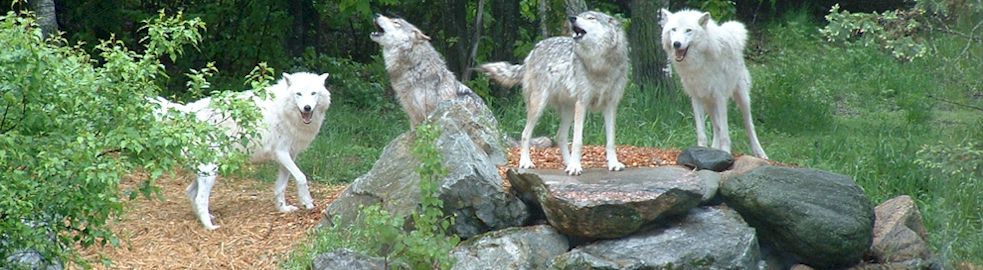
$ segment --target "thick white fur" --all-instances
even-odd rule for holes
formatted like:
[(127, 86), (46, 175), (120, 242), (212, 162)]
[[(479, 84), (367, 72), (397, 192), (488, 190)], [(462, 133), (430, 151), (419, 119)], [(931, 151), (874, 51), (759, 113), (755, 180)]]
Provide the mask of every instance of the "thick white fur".
[[(299, 153), (306, 150), (319, 132), (325, 112), (330, 105), (330, 94), (324, 85), (329, 74), (294, 73), (290, 74), (283, 73), (283, 78), (276, 84), (268, 88), (270, 95), (269, 99), (264, 99), (247, 90), (238, 97), (251, 99), (261, 111), (263, 118), (260, 126), (260, 138), (252, 143), (245, 150), (250, 152), (252, 162), (276, 161), (279, 166), (275, 188), (275, 204), (278, 211), (289, 212), (297, 210), (296, 206), (287, 204), (284, 193), (290, 176), (294, 176), (297, 186), (298, 198), (307, 210), (315, 207), (309, 191), (306, 175), (299, 169), (294, 160)], [(197, 165), (198, 177), (187, 189), (186, 194), (191, 201), (196, 215), (206, 229), (213, 230), (219, 228), (212, 223), (209, 211), (209, 197), (217, 176), (218, 164), (210, 163)], [(174, 103), (158, 97), (154, 102), (161, 105), (158, 113), (173, 109), (195, 114), (199, 120), (218, 125), (234, 134), (239, 128), (233, 121), (210, 108), (211, 98), (206, 98), (184, 105)], [(304, 111), (309, 112), (310, 117), (304, 117)]]
[[(521, 82), (527, 110), (527, 121), (522, 133), (519, 168), (534, 168), (529, 149), (532, 132), (547, 104), (555, 107), (559, 112), (561, 120), (557, 134), (558, 145), (569, 175), (578, 175), (582, 173), (581, 157), (584, 122), (587, 110), (602, 111), (604, 116), (606, 139), (606, 155), (609, 171), (619, 171), (625, 167), (618, 159), (615, 149), (615, 123), (617, 108), (626, 86), (629, 66), (628, 42), (619, 20), (599, 12), (589, 11), (570, 18), (574, 37), (555, 37), (539, 41), (521, 66), (502, 62), (483, 64), (478, 69), (500, 84), (508, 87)], [(572, 150), (567, 147), (568, 134), (573, 124)]]
[(727, 99), (733, 97), (743, 115), (745, 127), (754, 155), (761, 158), (768, 159), (757, 138), (750, 108), (750, 98), (751, 78), (743, 59), (743, 52), (747, 38), (747, 31), (741, 22), (729, 21), (719, 25), (711, 18), (709, 13), (692, 10), (684, 10), (674, 13), (661, 9), (662, 46), (669, 56), (673, 65), (680, 77), (685, 91), (691, 98), (696, 128), (698, 146), (706, 146), (707, 140), (704, 122), (705, 112), (709, 111), (713, 128), (713, 139), (711, 147), (731, 153), (731, 140), (729, 136), (727, 114)]

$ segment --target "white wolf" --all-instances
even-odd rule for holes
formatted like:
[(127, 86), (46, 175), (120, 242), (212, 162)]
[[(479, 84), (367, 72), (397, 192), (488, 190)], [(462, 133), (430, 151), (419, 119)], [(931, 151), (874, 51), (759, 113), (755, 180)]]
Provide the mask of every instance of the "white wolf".
[[(307, 183), (307, 178), (294, 162), (295, 158), (310, 145), (319, 131), (327, 109), (330, 105), (330, 92), (326, 89), (325, 84), (328, 74), (295, 73), (291, 74), (284, 73), (282, 79), (267, 89), (270, 95), (265, 99), (248, 91), (241, 93), (238, 97), (252, 100), (260, 110), (262, 115), (258, 140), (251, 142), (247, 148), (253, 162), (276, 161), (279, 165), (275, 190), (275, 204), (278, 211), (283, 212), (296, 211), (297, 207), (286, 203), (284, 194), (290, 175), (294, 177), (300, 202), (308, 209), (312, 209), (314, 205)], [(198, 174), (197, 179), (187, 188), (186, 195), (191, 201), (196, 215), (206, 229), (213, 230), (219, 227), (212, 223), (209, 211), (209, 197), (216, 180), (218, 165), (213, 163), (197, 165)], [(158, 98), (152, 101), (160, 105), (159, 115), (171, 109), (195, 114), (199, 120), (219, 125), (230, 133), (235, 133), (239, 126), (230, 119), (210, 107), (212, 98), (205, 98), (185, 105), (174, 103), (162, 98)]]
[(685, 92), (690, 96), (694, 114), (698, 146), (706, 146), (707, 142), (704, 120), (705, 112), (709, 111), (713, 128), (713, 139), (711, 147), (731, 152), (731, 141), (729, 136), (727, 114), (727, 99), (733, 97), (743, 115), (745, 128), (755, 156), (768, 159), (758, 140), (755, 130), (750, 108), (750, 97), (751, 77), (744, 63), (743, 54), (747, 37), (747, 31), (741, 22), (729, 21), (719, 25), (712, 19), (709, 13), (692, 10), (684, 10), (674, 13), (662, 8), (661, 13), (662, 36), (662, 47), (673, 59), (672, 64), (680, 76)]
[[(623, 95), (629, 69), (628, 42), (619, 20), (604, 13), (589, 11), (569, 18), (572, 37), (553, 37), (539, 42), (526, 58), (523, 65), (514, 65), (503, 62), (483, 64), (478, 69), (502, 85), (509, 87), (521, 82), (527, 110), (527, 121), (522, 133), (520, 159), (520, 168), (534, 168), (529, 151), (529, 143), (533, 130), (547, 104), (556, 107), (561, 119), (557, 137), (559, 147), (569, 175), (578, 175), (582, 173), (581, 159), (583, 126), (587, 110), (602, 110), (605, 119), (606, 143), (606, 154), (609, 170), (617, 171), (625, 167), (618, 159), (615, 149), (615, 125), (617, 106)], [(567, 136), (572, 123), (574, 131), (571, 152), (567, 145)]]
[(378, 31), (371, 33), (370, 38), (381, 45), (386, 67), (393, 88), (401, 105), (410, 118), (411, 129), (422, 122), (434, 110), (441, 101), (459, 98), (467, 98), (469, 109), (475, 111), (484, 106), (483, 101), (468, 87), (457, 80), (454, 74), (448, 70), (442, 57), (432, 46), (429, 42), (430, 38), (413, 25), (400, 18), (390, 18), (376, 14), (375, 23)]

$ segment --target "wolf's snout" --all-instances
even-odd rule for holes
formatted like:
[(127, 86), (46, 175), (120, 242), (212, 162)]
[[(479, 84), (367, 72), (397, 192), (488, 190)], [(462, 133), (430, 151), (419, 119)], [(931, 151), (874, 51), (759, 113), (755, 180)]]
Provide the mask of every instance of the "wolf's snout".
[(672, 43), (673, 47), (673, 48), (678, 49), (681, 47), (681, 43), (677, 41)]
[(310, 105), (305, 105), (303, 109), (305, 113), (306, 112), (310, 112), (312, 109)]
[(571, 23), (574, 23), (577, 19), (578, 18), (574, 16), (571, 16), (569, 17), (568, 18)]

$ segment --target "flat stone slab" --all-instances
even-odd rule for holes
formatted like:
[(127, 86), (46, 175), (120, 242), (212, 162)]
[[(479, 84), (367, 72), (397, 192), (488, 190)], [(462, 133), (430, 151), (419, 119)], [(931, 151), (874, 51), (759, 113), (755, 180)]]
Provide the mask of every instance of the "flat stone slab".
[(603, 240), (576, 248), (553, 259), (550, 269), (759, 269), (760, 253), (755, 230), (746, 224), (738, 213), (724, 206), (691, 209), (685, 217), (676, 218), (653, 229), (619, 239)]
[(508, 177), (514, 192), (528, 204), (539, 207), (551, 225), (563, 234), (589, 238), (617, 238), (636, 232), (644, 226), (665, 217), (684, 213), (699, 204), (705, 192), (706, 181), (697, 172), (678, 166), (667, 166), (652, 168), (631, 168), (618, 172), (612, 172), (602, 169), (589, 169), (579, 176), (569, 176), (561, 170), (509, 170)]

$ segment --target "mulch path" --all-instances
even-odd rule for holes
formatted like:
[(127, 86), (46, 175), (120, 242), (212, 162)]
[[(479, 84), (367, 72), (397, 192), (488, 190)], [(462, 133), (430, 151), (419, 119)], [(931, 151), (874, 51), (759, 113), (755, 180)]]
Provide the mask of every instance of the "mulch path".
[[(312, 195), (316, 201), (316, 208), (310, 211), (302, 210), (285, 214), (277, 212), (274, 207), (271, 181), (263, 182), (257, 180), (221, 176), (212, 193), (211, 208), (214, 223), (221, 227), (213, 232), (204, 230), (192, 213), (190, 203), (184, 196), (185, 187), (195, 178), (191, 173), (179, 173), (174, 177), (165, 176), (157, 182), (166, 200), (140, 198), (126, 203), (125, 215), (109, 225), (121, 240), (121, 247), (92, 247), (82, 250), (85, 257), (96, 263), (95, 268), (105, 268), (97, 263), (100, 255), (113, 261), (112, 269), (276, 269), (279, 262), (286, 258), (291, 250), (305, 241), (307, 235), (319, 224), (327, 206), (346, 187), (310, 183)], [(679, 151), (620, 145), (617, 149), (620, 160), (629, 167), (650, 167), (674, 164)], [(533, 149), (531, 154), (538, 169), (563, 169), (558, 147), (541, 149)], [(603, 146), (584, 146), (583, 168), (607, 168)], [(519, 149), (512, 149), (509, 154), (509, 167), (517, 167)], [(287, 189), (288, 202), (297, 203), (293, 182)], [(137, 177), (124, 179), (123, 187), (138, 185)]]

